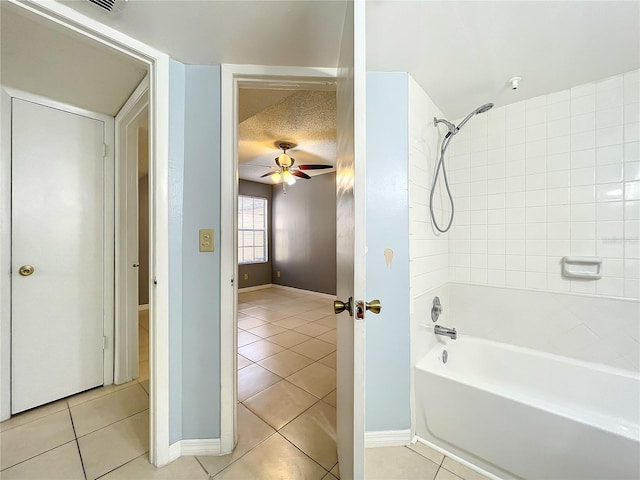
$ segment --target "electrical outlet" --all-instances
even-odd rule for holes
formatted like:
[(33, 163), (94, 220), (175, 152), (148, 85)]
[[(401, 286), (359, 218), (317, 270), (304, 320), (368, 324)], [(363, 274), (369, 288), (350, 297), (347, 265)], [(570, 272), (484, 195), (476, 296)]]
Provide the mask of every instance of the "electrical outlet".
[(281, 277), (281, 272), (279, 271), (276, 272), (276, 277), (279, 278)]
[(250, 274), (246, 273), (244, 275), (244, 280), (248, 280), (249, 279), (249, 275)]
[(214, 233), (213, 229), (199, 229), (199, 252), (214, 252)]

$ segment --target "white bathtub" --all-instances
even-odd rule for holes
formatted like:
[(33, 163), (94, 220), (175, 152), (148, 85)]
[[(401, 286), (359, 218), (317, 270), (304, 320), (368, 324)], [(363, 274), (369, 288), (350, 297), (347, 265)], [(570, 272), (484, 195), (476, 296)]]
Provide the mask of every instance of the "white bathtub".
[[(428, 442), (501, 478), (523, 478), (529, 480), (640, 480), (640, 375), (623, 370), (611, 368), (519, 347), (461, 336), (457, 340), (435, 346), (417, 363), (415, 374), (416, 408), (416, 435)], [(446, 364), (441, 360), (445, 349), (449, 357)]]

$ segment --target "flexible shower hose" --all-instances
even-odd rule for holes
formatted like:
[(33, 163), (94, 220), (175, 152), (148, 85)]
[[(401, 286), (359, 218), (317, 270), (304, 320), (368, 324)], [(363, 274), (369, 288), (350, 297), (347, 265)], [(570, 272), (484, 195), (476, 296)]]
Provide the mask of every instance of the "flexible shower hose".
[[(454, 202), (448, 182), (444, 160), (444, 155), (453, 135), (448, 131), (443, 140), (441, 146), (441, 151), (439, 161), (438, 161), (430, 194), (430, 212), (433, 225), (440, 233), (446, 233), (451, 227), (454, 216)], [(441, 169), (447, 193), (451, 207), (451, 211), (449, 221), (446, 228), (442, 229), (438, 224), (434, 213), (433, 202), (434, 194), (440, 171)]]

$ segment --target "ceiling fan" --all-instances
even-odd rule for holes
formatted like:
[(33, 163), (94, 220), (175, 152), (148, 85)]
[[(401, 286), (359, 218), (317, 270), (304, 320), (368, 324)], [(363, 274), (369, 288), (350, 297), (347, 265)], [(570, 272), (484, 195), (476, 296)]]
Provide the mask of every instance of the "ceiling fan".
[(277, 142), (276, 146), (284, 152), (275, 158), (276, 167), (271, 167), (272, 171), (261, 176), (261, 178), (270, 176), (274, 183), (278, 183), (282, 182), (292, 186), (296, 181), (296, 177), (307, 179), (312, 178), (302, 170), (315, 170), (333, 168), (333, 165), (315, 164), (310, 164), (294, 166), (295, 159), (287, 154), (287, 150), (297, 147), (295, 144), (288, 142)]

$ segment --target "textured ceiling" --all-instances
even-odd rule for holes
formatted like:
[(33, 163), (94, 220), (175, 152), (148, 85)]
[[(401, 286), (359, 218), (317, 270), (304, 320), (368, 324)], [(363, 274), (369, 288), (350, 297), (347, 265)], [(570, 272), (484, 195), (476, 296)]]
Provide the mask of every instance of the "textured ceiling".
[[(280, 153), (276, 145), (280, 140), (298, 145), (287, 152), (295, 159), (295, 165), (314, 163), (319, 164), (335, 165), (336, 157), (336, 96), (334, 91), (295, 91), (288, 94), (285, 98), (271, 105), (240, 123), (238, 132), (239, 144), (238, 148), (239, 174), (241, 179), (270, 183), (270, 178), (259, 178), (263, 174), (269, 172), (270, 167), (275, 166), (274, 158)], [(241, 112), (246, 98), (255, 103), (256, 91), (251, 90), (247, 91), (241, 90), (239, 103)], [(335, 171), (332, 169), (318, 171), (306, 171), (310, 176)], [(263, 94), (272, 99), (270, 91), (262, 90)]]
[(2, 84), (92, 111), (114, 116), (146, 75), (146, 66), (109, 48), (87, 40), (83, 37), (57, 25), (28, 17), (6, 2), (0, 1), (1, 15), (0, 31), (1, 77)]

